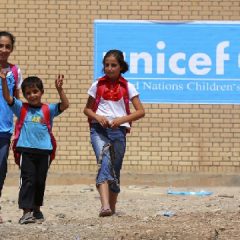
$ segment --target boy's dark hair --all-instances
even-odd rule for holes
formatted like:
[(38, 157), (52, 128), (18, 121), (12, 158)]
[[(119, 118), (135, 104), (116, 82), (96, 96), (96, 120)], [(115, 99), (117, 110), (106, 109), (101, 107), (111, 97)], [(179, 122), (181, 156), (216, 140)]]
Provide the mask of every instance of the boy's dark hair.
[[(105, 55), (103, 59), (103, 65), (105, 65), (105, 60), (110, 56), (114, 56), (118, 62), (121, 67), (121, 73), (123, 73), (127, 72), (129, 68), (128, 63), (124, 60), (124, 56), (122, 51), (115, 49), (111, 50), (109, 50)], [(104, 68), (103, 69), (104, 71)]]
[(39, 77), (35, 76), (30, 76), (26, 78), (25, 78), (22, 83), (21, 86), (22, 92), (25, 97), (25, 91), (27, 87), (34, 87), (38, 88), (41, 92), (44, 92), (43, 82), (42, 81)]
[(0, 31), (0, 37), (4, 36), (9, 38), (11, 41), (13, 48), (15, 43), (15, 38), (13, 34), (9, 32), (5, 31)]

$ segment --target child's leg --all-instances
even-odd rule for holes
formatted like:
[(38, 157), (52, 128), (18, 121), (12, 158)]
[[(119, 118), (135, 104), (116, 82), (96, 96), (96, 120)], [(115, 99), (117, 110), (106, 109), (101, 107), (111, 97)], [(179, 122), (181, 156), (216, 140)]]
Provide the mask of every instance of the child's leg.
[(50, 155), (48, 155), (38, 154), (38, 160), (36, 172), (36, 184), (35, 201), (35, 205), (33, 211), (33, 215), (37, 221), (44, 221), (44, 216), (40, 209), (40, 208), (43, 204), (44, 195), (46, 182), (47, 174), (49, 168), (50, 160)]
[(6, 138), (0, 138), (0, 198), (1, 196), (2, 190), (6, 176), (7, 172), (7, 160), (9, 152), (9, 150), (10, 140)]
[(103, 209), (108, 209), (110, 208), (109, 201), (109, 189), (108, 182), (106, 181), (102, 183), (97, 186), (97, 187), (100, 197), (101, 204)]
[(92, 146), (96, 156), (98, 164), (99, 164), (99, 170), (96, 179), (96, 185), (100, 196), (101, 204), (101, 211), (99, 215), (100, 216), (107, 216), (111, 215), (111, 212), (109, 202), (109, 187), (108, 182), (114, 180), (112, 176), (111, 177), (111, 172), (109, 166), (109, 158), (110, 160), (109, 151), (107, 147), (104, 147), (109, 143), (109, 139), (107, 137), (106, 133), (106, 129), (103, 128), (99, 125), (95, 125), (95, 126), (91, 128), (91, 140)]
[(109, 198), (109, 186), (107, 181), (106, 181), (102, 183), (97, 186), (98, 191), (99, 191), (101, 203), (102, 206), (100, 211), (99, 216), (102, 217), (111, 216), (112, 214), (112, 210), (110, 209)]
[[(1, 198), (2, 190), (6, 176), (7, 172), (7, 161), (9, 150), (10, 140), (6, 138), (0, 138), (0, 196)], [(0, 224), (3, 223), (1, 216), (0, 217)]]
[(112, 163), (114, 170), (114, 176), (117, 180), (118, 184), (117, 186), (115, 182), (111, 185), (111, 189), (109, 195), (109, 199), (110, 207), (112, 211), (112, 213), (115, 213), (116, 211), (116, 206), (118, 195), (120, 191), (120, 173), (122, 166), (124, 156), (126, 148), (126, 134), (124, 130), (122, 129), (121, 128), (118, 132), (111, 136), (112, 138), (112, 142), (113, 151), (112, 155), (114, 155), (112, 158)]
[(45, 191), (46, 181), (48, 171), (50, 162), (50, 155), (42, 154), (38, 154), (37, 158), (36, 171), (36, 188), (34, 201), (34, 205), (35, 205), (34, 209), (38, 209), (40, 212), (40, 206), (44, 205), (43, 204), (44, 195)]
[(117, 201), (118, 193), (115, 193), (111, 191), (109, 191), (109, 202), (111, 210), (113, 214), (115, 213), (116, 205)]
[(20, 167), (21, 171), (20, 182), (19, 201), (18, 199), (19, 208), (24, 210), (24, 214), (30, 211), (34, 208), (35, 185), (36, 182), (35, 178), (36, 174), (36, 167), (34, 161), (34, 155), (29, 153), (23, 153), (22, 155), (22, 159)]
[(19, 199), (18, 201), (20, 210), (21, 209), (23, 209), (23, 216), (19, 219), (19, 223), (22, 224), (34, 223), (35, 221), (34, 216), (33, 218), (32, 210), (34, 207), (35, 182), (36, 168), (34, 161), (34, 155), (29, 153), (23, 153), (21, 157), (22, 157), (20, 168), (21, 169)]

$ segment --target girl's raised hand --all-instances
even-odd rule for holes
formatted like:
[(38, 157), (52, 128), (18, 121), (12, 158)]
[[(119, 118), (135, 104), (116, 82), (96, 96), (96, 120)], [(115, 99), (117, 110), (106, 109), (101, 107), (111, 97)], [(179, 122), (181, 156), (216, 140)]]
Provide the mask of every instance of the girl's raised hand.
[(59, 74), (55, 81), (55, 86), (57, 90), (61, 90), (63, 85), (63, 83), (64, 75), (61, 75)]
[(0, 76), (2, 79), (6, 79), (7, 72), (2, 70), (2, 66), (0, 64)]

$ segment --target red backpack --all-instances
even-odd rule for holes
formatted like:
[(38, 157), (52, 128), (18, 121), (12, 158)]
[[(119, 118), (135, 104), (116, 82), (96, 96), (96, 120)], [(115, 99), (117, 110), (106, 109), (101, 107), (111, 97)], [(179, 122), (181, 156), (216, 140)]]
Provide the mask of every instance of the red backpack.
[[(96, 94), (95, 103), (92, 110), (95, 112), (96, 112), (102, 96), (104, 92), (105, 88), (106, 81), (108, 81), (107, 77), (105, 76), (103, 77), (98, 79), (97, 89)], [(119, 80), (120, 86), (120, 87), (124, 101), (126, 111), (129, 116), (130, 113), (129, 98), (128, 87), (128, 83), (126, 79), (125, 79), (121, 76)], [(127, 130), (128, 134), (130, 131), (131, 130)], [(89, 124), (91, 122), (90, 118), (89, 120)], [(130, 124), (131, 126), (131, 123)]]
[[(17, 151), (16, 147), (24, 121), (28, 111), (29, 104), (27, 103), (23, 103), (21, 110), (20, 116), (15, 125), (15, 131), (14, 138), (12, 142), (12, 148), (14, 156), (15, 162), (18, 165), (20, 165), (20, 161), (21, 153)], [(57, 146), (55, 137), (54, 136), (51, 129), (50, 118), (50, 113), (49, 106), (46, 104), (42, 104), (41, 109), (43, 113), (44, 118), (44, 122), (46, 123), (48, 130), (48, 131), (50, 135), (51, 141), (53, 148), (52, 152), (50, 156), (50, 160), (52, 161), (55, 157), (56, 151)]]
[[(95, 113), (97, 109), (101, 98), (104, 92), (105, 88), (106, 81), (108, 81), (106, 76), (103, 77), (98, 79), (97, 89), (95, 101), (95, 104), (93, 108), (93, 110)], [(126, 110), (127, 114), (130, 114), (129, 99), (128, 89), (128, 85), (127, 80), (122, 77), (121, 76), (119, 80), (120, 86), (120, 87), (123, 97)]]

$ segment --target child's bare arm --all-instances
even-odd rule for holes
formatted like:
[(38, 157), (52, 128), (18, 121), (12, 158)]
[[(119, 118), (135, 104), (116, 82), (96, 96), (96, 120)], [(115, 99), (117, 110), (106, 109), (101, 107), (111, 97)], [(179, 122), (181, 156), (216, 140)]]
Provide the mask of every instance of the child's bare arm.
[(13, 102), (13, 97), (10, 95), (7, 83), (6, 76), (7, 73), (3, 72), (1, 68), (0, 71), (0, 76), (2, 80), (2, 90), (3, 96), (6, 102), (11, 105)]
[(57, 79), (55, 81), (55, 86), (57, 90), (61, 101), (60, 104), (60, 110), (63, 111), (69, 107), (69, 102), (67, 97), (64, 91), (62, 85), (63, 87), (63, 83), (64, 75), (58, 75)]

